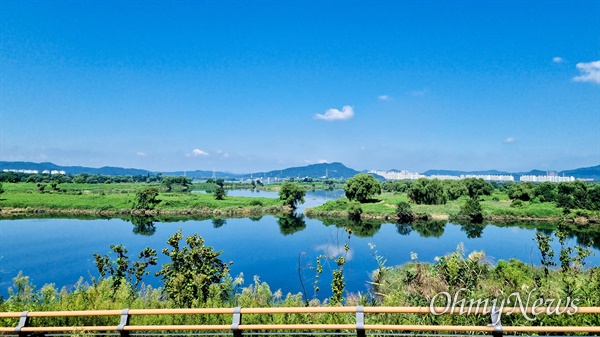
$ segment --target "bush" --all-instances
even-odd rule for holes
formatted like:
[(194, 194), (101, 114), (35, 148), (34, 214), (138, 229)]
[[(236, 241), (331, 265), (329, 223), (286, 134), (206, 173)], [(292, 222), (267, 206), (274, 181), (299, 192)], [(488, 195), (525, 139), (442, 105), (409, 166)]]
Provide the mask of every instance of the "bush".
[(409, 223), (413, 221), (414, 220), (414, 216), (412, 212), (411, 207), (409, 203), (404, 201), (402, 201), (397, 204), (396, 210), (396, 214), (400, 223)]
[(359, 221), (360, 221), (363, 211), (359, 202), (351, 202), (349, 203), (348, 212), (348, 216), (350, 220)]
[(473, 198), (469, 198), (461, 207), (459, 214), (465, 216), (469, 217), (472, 222), (482, 222), (483, 220), (482, 208), (480, 203), (477, 197)]
[(204, 239), (196, 234), (185, 238), (185, 247), (180, 248), (180, 242), (183, 238), (181, 229), (166, 241), (173, 249), (166, 248), (161, 251), (170, 258), (171, 262), (163, 265), (162, 269), (155, 274), (161, 276), (164, 283), (164, 289), (167, 294), (178, 306), (189, 307), (199, 304), (198, 301), (205, 301), (209, 296), (210, 289), (216, 287), (215, 291), (222, 297), (226, 297), (230, 291), (230, 284), (222, 281), (229, 276), (229, 264), (219, 260), (220, 251), (215, 252), (212, 247), (204, 245)]
[(280, 200), (283, 200), (285, 204), (289, 206), (294, 209), (296, 208), (299, 203), (304, 203), (304, 197), (307, 191), (303, 187), (296, 184), (292, 182), (287, 182), (287, 181), (282, 184), (279, 194)]
[(443, 185), (440, 180), (434, 179), (429, 179), (421, 178), (416, 180), (408, 190), (407, 193), (408, 197), (416, 204), (436, 205), (446, 204), (447, 200), (447, 196)]
[(140, 190), (136, 192), (136, 196), (133, 204), (132, 209), (143, 210), (150, 210), (154, 208), (161, 201), (157, 199), (158, 194), (158, 190), (155, 188), (145, 188), (147, 189)]
[(226, 193), (225, 189), (221, 186), (217, 186), (214, 192), (214, 196), (216, 200), (222, 200), (225, 198), (226, 194)]
[(346, 183), (344, 187), (344, 191), (346, 196), (349, 200), (354, 200), (362, 203), (367, 201), (371, 198), (376, 195), (381, 194), (381, 183), (370, 174), (360, 173), (349, 179)]

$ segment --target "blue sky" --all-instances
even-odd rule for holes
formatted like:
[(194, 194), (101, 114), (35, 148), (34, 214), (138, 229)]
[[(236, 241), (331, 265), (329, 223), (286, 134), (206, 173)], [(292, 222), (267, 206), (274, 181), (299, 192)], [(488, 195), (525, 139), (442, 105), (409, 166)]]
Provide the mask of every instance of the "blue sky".
[(560, 170), (600, 164), (600, 1), (128, 1), (0, 1), (0, 161), (48, 161), (61, 165), (133, 167), (157, 171), (211, 169), (244, 173), (336, 160), (356, 169), (406, 169), (414, 172), (435, 169), (527, 171), (531, 169)]

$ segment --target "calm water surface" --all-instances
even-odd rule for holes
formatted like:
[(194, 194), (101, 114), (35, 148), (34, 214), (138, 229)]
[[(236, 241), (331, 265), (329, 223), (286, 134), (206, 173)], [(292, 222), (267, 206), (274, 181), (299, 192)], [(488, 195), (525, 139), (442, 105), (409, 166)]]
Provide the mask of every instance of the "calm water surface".
[[(484, 250), (491, 262), (501, 259), (517, 258), (528, 263), (539, 264), (539, 255), (534, 237), (537, 230), (533, 228), (486, 226), (482, 229), (452, 224), (437, 223), (433, 230), (427, 225), (404, 226), (392, 224), (375, 225), (372, 237), (360, 237), (370, 233), (357, 233), (349, 237), (344, 229), (315, 220), (306, 218), (293, 222), (266, 215), (260, 219), (227, 219), (223, 222), (209, 220), (156, 223), (153, 235), (134, 234), (133, 223), (119, 219), (102, 220), (46, 219), (0, 220), (0, 295), (6, 297), (13, 278), (21, 270), (38, 288), (47, 283), (53, 283), (58, 287), (72, 287), (82, 276), (84, 281), (89, 283), (90, 275), (97, 276), (92, 257), (94, 253), (108, 254), (111, 244), (124, 244), (133, 259), (147, 245), (159, 251), (159, 264), (169, 262), (160, 252), (166, 245), (167, 239), (181, 227), (185, 236), (197, 233), (205, 239), (204, 243), (222, 251), (222, 260), (233, 262), (230, 273), (235, 276), (243, 272), (246, 286), (251, 284), (256, 274), (274, 290), (297, 293), (302, 290), (298, 273), (299, 265), (309, 296), (313, 296), (312, 285), (315, 274), (309, 267), (315, 265), (316, 257), (321, 254), (334, 255), (343, 253), (343, 244), (348, 243), (350, 247), (344, 272), (349, 292), (367, 292), (370, 272), (377, 268), (374, 251), (387, 258), (387, 265), (398, 265), (410, 260), (411, 252), (417, 253), (419, 261), (433, 262), (435, 257), (454, 251), (461, 242), (467, 253), (476, 250)], [(341, 197), (341, 191), (319, 191), (307, 194), (305, 207), (313, 207), (328, 199)], [(335, 264), (331, 260), (331, 267), (326, 263), (320, 281), (319, 297), (329, 296), (330, 273)], [(228, 191), (228, 195), (257, 195), (271, 197), (271, 192)], [(600, 265), (600, 251), (594, 247), (595, 256), (588, 258), (588, 265)], [(161, 286), (157, 277), (147, 275), (143, 282), (156, 286)], [(556, 239), (552, 246), (557, 252), (560, 248)], [(577, 244), (576, 239), (570, 238), (569, 245)]]

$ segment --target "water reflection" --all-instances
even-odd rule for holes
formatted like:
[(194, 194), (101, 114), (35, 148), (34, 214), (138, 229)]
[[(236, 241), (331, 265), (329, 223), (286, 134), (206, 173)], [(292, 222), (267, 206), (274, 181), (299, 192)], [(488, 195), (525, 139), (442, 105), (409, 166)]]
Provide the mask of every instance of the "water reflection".
[(325, 226), (334, 226), (338, 228), (346, 228), (351, 230), (352, 234), (358, 237), (364, 238), (373, 237), (381, 228), (383, 221), (373, 220), (355, 220), (343, 218), (321, 218), (320, 221), (322, 221)]
[(415, 222), (411, 224), (412, 229), (418, 233), (422, 237), (427, 238), (432, 237), (439, 238), (444, 234), (444, 230), (447, 223), (446, 221), (436, 220), (427, 221)]
[(479, 238), (482, 236), (483, 230), (485, 227), (485, 225), (478, 223), (468, 222), (470, 223), (461, 224), (461, 230), (465, 232), (466, 233), (468, 238)]
[(226, 219), (220, 218), (216, 218), (212, 219), (213, 228), (218, 228), (222, 227), (227, 223)]
[(278, 218), (277, 223), (280, 229), (280, 233), (285, 236), (290, 235), (303, 230), (306, 228), (306, 224), (304, 220), (304, 215), (302, 214), (291, 213), (289, 214)]
[(137, 235), (151, 236), (155, 234), (156, 230), (154, 223), (155, 220), (152, 217), (143, 215), (137, 215), (131, 214), (130, 221), (133, 225), (133, 233)]

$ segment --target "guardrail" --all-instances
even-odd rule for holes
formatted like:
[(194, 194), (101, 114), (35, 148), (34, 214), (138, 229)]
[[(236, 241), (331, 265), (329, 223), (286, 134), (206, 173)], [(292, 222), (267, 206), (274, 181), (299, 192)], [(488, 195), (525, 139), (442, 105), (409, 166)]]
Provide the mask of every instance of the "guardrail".
[[(600, 333), (600, 326), (502, 326), (500, 320), (501, 314), (540, 314), (557, 308), (540, 307), (523, 309), (518, 307), (492, 308), (478, 308), (463, 312), (458, 308), (449, 309), (444, 307), (358, 307), (290, 307), (268, 308), (240, 308), (158, 309), (139, 309), (74, 311), (0, 312), (0, 319), (5, 318), (19, 319), (17, 327), (0, 327), (0, 334), (5, 335), (14, 335), (25, 337), (34, 334), (50, 334), (84, 332), (104, 332), (127, 337), (132, 333), (164, 331), (175, 331), (218, 332), (231, 334), (235, 337), (242, 336), (243, 332), (253, 333), (259, 331), (266, 333), (278, 331), (290, 332), (295, 331), (328, 331), (341, 334), (355, 334), (359, 337), (366, 336), (366, 332), (444, 332), (463, 333), (470, 332), (489, 333), (495, 336), (502, 336), (504, 332), (521, 333), (531, 332), (540, 333), (577, 332)], [(399, 325), (365, 324), (365, 314), (432, 314), (432, 308), (436, 313), (451, 314), (470, 314), (489, 315), (492, 323), (486, 326), (424, 325)], [(355, 315), (355, 324), (243, 324), (242, 315), (307, 314), (320, 314), (344, 313)], [(143, 315), (231, 315), (231, 324), (165, 325), (129, 325), (130, 317)], [(71, 317), (93, 317), (96, 316), (120, 316), (119, 325), (95, 326), (30, 326), (30, 318)], [(600, 307), (579, 307), (574, 314), (600, 314)]]

